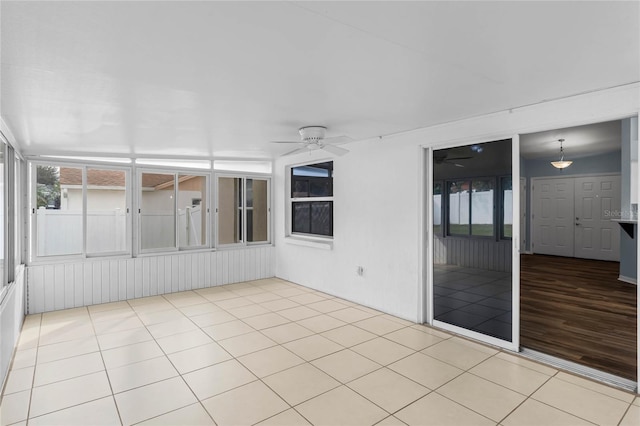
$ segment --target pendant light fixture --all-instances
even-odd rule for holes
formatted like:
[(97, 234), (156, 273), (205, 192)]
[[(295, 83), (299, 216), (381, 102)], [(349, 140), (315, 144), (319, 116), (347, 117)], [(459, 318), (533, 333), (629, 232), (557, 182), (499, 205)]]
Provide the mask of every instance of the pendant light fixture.
[(560, 145), (560, 160), (558, 161), (552, 161), (551, 164), (554, 167), (558, 169), (563, 169), (569, 167), (572, 163), (572, 161), (570, 161), (564, 160), (563, 143), (565, 139), (559, 139)]

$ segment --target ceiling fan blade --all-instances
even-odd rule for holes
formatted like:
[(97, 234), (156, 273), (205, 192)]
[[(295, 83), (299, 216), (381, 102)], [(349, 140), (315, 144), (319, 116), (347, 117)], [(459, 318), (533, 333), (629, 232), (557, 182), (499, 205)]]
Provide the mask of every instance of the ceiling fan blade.
[(285, 153), (280, 156), (287, 156), (292, 155), (303, 152), (307, 152), (308, 151), (307, 147), (302, 147)]
[(463, 157), (455, 157), (447, 158), (447, 160), (463, 160), (475, 158), (471, 156), (465, 156)]
[(454, 166), (464, 168), (465, 166), (461, 164), (457, 163), (452, 163)]
[(285, 144), (300, 144), (304, 142), (299, 141), (269, 141), (270, 143)]
[(332, 145), (322, 145), (321, 148), (322, 149), (339, 156), (343, 155), (349, 152), (347, 149)]
[(347, 136), (337, 136), (335, 137), (331, 137), (322, 139), (323, 144), (333, 144), (331, 145), (342, 144), (347, 143), (353, 141), (353, 139)]

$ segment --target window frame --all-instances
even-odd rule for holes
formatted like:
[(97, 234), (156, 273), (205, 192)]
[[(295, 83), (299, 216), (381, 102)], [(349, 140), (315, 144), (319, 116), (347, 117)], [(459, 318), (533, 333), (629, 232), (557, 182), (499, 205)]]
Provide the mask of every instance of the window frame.
[[(272, 178), (270, 175), (246, 173), (219, 172), (215, 174), (215, 206), (214, 210), (215, 220), (215, 244), (216, 248), (223, 249), (263, 245), (272, 245), (272, 222), (271, 217), (272, 205), (272, 197), (271, 192)], [(220, 225), (220, 201), (219, 197), (220, 193), (219, 186), (220, 182), (220, 178), (235, 179), (240, 179), (242, 194), (240, 201), (240, 207), (235, 207), (240, 210), (241, 220), (241, 229), (239, 241), (231, 243), (220, 243), (219, 239), (220, 233), (219, 229)], [(249, 208), (247, 205), (247, 180), (265, 180), (267, 183), (267, 241), (255, 241), (249, 242), (247, 236), (247, 212)]]
[[(136, 221), (135, 238), (136, 254), (142, 256), (146, 255), (199, 250), (203, 250), (212, 248), (210, 207), (211, 197), (211, 173), (202, 169), (170, 168), (163, 167), (159, 168), (145, 166), (143, 167), (136, 167), (136, 197), (135, 201)], [(142, 248), (142, 192), (144, 187), (142, 185), (142, 176), (144, 173), (173, 175), (173, 194), (174, 204), (173, 208), (174, 220), (174, 243), (173, 247), (151, 248)], [(178, 199), (179, 187), (179, 178), (181, 175), (198, 176), (205, 178), (205, 188), (203, 192), (206, 196), (206, 202), (204, 206), (204, 212), (207, 216), (203, 223), (206, 223), (207, 229), (204, 233), (206, 240), (203, 244), (196, 246), (180, 246), (179, 235)]]
[[(335, 213), (335, 192), (334, 194), (335, 185), (333, 179), (334, 177), (335, 163), (334, 159), (318, 159), (316, 160), (286, 166), (286, 213), (285, 238), (322, 242), (333, 242), (335, 235), (335, 225), (334, 221)], [(312, 166), (318, 164), (328, 163), (332, 163), (331, 174), (331, 196), (315, 197), (292, 197), (293, 175), (293, 169), (306, 166)], [(294, 232), (293, 227), (293, 216), (294, 212), (293, 205), (296, 202), (322, 202), (327, 201), (331, 202), (331, 235), (327, 235), (308, 233)]]
[[(29, 226), (29, 246), (26, 252), (30, 264), (38, 264), (81, 259), (98, 258), (103, 257), (107, 258), (132, 256), (132, 231), (131, 168), (110, 163), (75, 162), (66, 160), (60, 161), (54, 157), (50, 159), (31, 159), (27, 161), (28, 186)], [(76, 254), (46, 255), (38, 255), (37, 251), (38, 243), (37, 220), (37, 166), (49, 166), (81, 169), (82, 177), (82, 215), (81, 231), (82, 235), (82, 245), (81, 252)], [(116, 170), (125, 172), (125, 193), (126, 215), (125, 219), (126, 227), (125, 233), (126, 249), (122, 251), (89, 253), (87, 251), (87, 169)]]

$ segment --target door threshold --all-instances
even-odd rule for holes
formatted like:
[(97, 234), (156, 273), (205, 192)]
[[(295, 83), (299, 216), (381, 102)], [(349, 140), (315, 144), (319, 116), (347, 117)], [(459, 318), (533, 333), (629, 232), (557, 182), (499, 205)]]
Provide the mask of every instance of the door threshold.
[(521, 348), (520, 355), (539, 362), (585, 377), (592, 379), (617, 388), (635, 393), (638, 393), (638, 383), (634, 381), (579, 364), (530, 349), (525, 348)]

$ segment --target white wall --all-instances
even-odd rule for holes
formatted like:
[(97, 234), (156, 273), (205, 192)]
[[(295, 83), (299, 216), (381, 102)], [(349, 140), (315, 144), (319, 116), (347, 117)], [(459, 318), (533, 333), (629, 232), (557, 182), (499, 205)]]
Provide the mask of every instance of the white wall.
[(24, 319), (24, 266), (20, 265), (16, 269), (15, 279), (14, 283), (10, 284), (4, 297), (0, 302), (0, 389), (2, 389), (9, 367), (12, 358), (13, 352), (18, 340)]
[[(444, 147), (449, 144), (484, 142), (506, 138), (518, 133), (527, 133), (621, 118), (638, 113), (640, 83), (601, 91), (419, 130), (393, 136), (351, 143), (345, 146), (352, 152), (342, 157), (331, 157), (323, 152), (278, 158), (274, 168), (275, 210), (276, 276), (367, 305), (412, 320), (419, 320), (420, 304), (418, 300), (423, 280), (421, 260), (422, 240), (421, 233), (422, 180), (422, 146)], [(329, 159), (334, 159), (334, 238), (332, 251), (287, 243), (285, 236), (286, 165)], [(364, 266), (364, 275), (360, 278), (355, 271), (358, 265)]]

